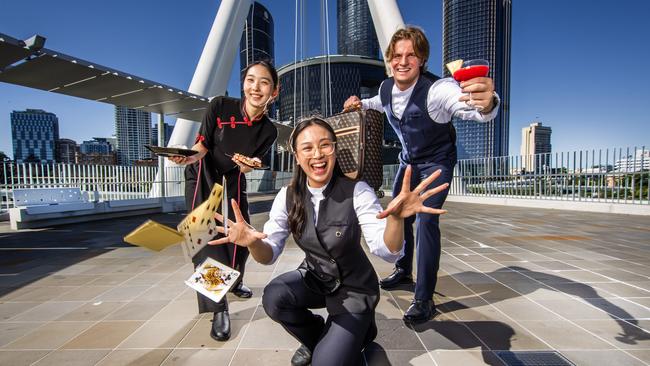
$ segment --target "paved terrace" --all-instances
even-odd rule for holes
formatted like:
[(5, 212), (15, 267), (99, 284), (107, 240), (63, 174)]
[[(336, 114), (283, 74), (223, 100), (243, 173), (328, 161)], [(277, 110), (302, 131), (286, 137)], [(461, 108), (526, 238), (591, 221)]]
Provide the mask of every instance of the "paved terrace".
[[(411, 330), (400, 320), (412, 296), (412, 285), (393, 292), (383, 292), (377, 311), (379, 336), (365, 353), (367, 365), (561, 365), (566, 360), (579, 365), (641, 365), (650, 363), (650, 230), (647, 217), (583, 213), (454, 203), (448, 203), (449, 214), (442, 219), (443, 256), (436, 302), (441, 313), (433, 321)], [(298, 343), (266, 316), (259, 302), (263, 286), (276, 275), (295, 268), (303, 255), (292, 242), (274, 266), (265, 266), (249, 263), (245, 281), (256, 293), (249, 301), (231, 297), (232, 340), (220, 344), (209, 337), (211, 315), (198, 315), (194, 292), (182, 283), (193, 272), (176, 247), (157, 253), (124, 244), (121, 237), (146, 219), (137, 217), (13, 233), (4, 222), (0, 229), (0, 365), (287, 365)], [(259, 228), (265, 220), (271, 197), (261, 196), (253, 206), (253, 224)], [(173, 226), (181, 219), (181, 214), (163, 214), (153, 218)], [(392, 265), (372, 259), (379, 276), (390, 274)]]

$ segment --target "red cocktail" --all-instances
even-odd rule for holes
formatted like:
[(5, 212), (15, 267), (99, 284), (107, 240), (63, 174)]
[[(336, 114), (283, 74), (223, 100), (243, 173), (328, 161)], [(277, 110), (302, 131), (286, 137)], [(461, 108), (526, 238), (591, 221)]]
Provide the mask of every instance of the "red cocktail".
[(471, 66), (463, 67), (462, 68), (454, 72), (453, 76), (455, 80), (461, 82), (469, 80), (478, 77), (486, 77), (489, 72), (489, 65), (475, 65)]

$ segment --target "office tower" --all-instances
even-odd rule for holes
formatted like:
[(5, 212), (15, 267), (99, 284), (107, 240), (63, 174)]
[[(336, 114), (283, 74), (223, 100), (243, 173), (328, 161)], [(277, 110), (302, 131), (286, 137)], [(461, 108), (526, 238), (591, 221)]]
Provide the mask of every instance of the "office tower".
[(254, 61), (264, 60), (273, 62), (274, 58), (274, 24), (273, 19), (270, 13), (264, 6), (257, 2), (253, 2), (249, 11), (245, 24), (240, 43), (240, 68), (241, 72), (250, 63)]
[[(494, 80), (495, 89), (501, 99), (501, 106), (495, 119), (486, 123), (458, 120), (453, 121), (457, 131), (457, 143), (459, 159), (478, 158), (508, 155), (510, 76), (511, 22), (512, 0), (443, 0), (443, 64), (459, 59), (484, 59), (490, 62), (490, 75)], [(443, 72), (445, 76), (450, 76), (446, 68)]]
[[(163, 146), (167, 146), (169, 142), (169, 140), (174, 128), (174, 126), (169, 124), (165, 122), (164, 125), (164, 134), (165, 132)], [(157, 146), (158, 146), (158, 127), (157, 123), (152, 124), (151, 144)]]
[(70, 139), (61, 138), (55, 142), (56, 150), (56, 161), (61, 163), (65, 163), (72, 164), (76, 163), (76, 156), (78, 151), (78, 147), (75, 141)]
[(24, 111), (13, 111), (10, 116), (11, 124), (14, 159), (17, 163), (29, 162), (42, 163), (54, 163), (56, 156), (56, 142), (59, 138), (59, 132), (58, 119), (56, 115), (39, 109), (28, 109)]
[(533, 122), (527, 127), (522, 128), (522, 139), (520, 152), (522, 156), (522, 169), (530, 172), (540, 170), (540, 166), (548, 165), (551, 151), (551, 135), (552, 131), (551, 127), (543, 126), (541, 122)]
[(143, 146), (151, 143), (151, 114), (143, 111), (132, 109), (126, 107), (116, 106), (115, 111), (115, 127), (117, 140), (118, 164), (123, 165), (133, 165), (133, 161), (152, 158), (151, 152)]
[(337, 53), (343, 55), (356, 55), (368, 57), (375, 59), (382, 59), (381, 52), (369, 8), (366, 0), (337, 0)]

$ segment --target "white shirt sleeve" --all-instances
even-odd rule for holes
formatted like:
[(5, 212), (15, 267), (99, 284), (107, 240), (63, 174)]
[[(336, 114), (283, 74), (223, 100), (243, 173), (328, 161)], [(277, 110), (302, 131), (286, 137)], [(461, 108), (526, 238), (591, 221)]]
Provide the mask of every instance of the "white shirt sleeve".
[(276, 196), (269, 214), (269, 220), (264, 224), (263, 232), (268, 236), (263, 241), (271, 246), (273, 254), (271, 262), (267, 263), (269, 265), (275, 262), (283, 250), (290, 233), (288, 222), (288, 213), (286, 209), (286, 192), (287, 188), (283, 187)]
[(427, 106), (430, 117), (438, 123), (448, 123), (454, 117), (466, 120), (472, 120), (480, 122), (486, 122), (495, 118), (501, 101), (497, 95), (497, 104), (490, 113), (483, 114), (475, 110), (464, 110), (466, 103), (458, 100), (464, 94), (458, 83), (450, 77), (437, 80), (429, 89), (427, 97)]
[(389, 262), (393, 263), (399, 258), (401, 251), (394, 253), (391, 252), (386, 245), (383, 238), (386, 225), (386, 219), (377, 219), (376, 215), (383, 210), (373, 189), (365, 182), (358, 181), (354, 189), (353, 204), (363, 235), (371, 253)]
[[(383, 112), (383, 108), (380, 95), (379, 94), (369, 99), (362, 99), (361, 102), (363, 111), (364, 110), (372, 109), (376, 110), (380, 112)], [(381, 84), (379, 89), (380, 91), (381, 89)]]

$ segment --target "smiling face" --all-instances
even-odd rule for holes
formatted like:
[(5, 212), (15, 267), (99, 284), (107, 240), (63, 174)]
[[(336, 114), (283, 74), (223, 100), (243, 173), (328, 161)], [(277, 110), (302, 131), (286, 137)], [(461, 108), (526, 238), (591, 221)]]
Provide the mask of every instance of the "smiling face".
[(390, 66), (392, 70), (394, 79), (396, 84), (400, 90), (404, 90), (413, 85), (417, 81), (423, 61), (419, 58), (415, 52), (412, 41), (408, 39), (402, 39), (395, 43), (390, 61)]
[(329, 182), (333, 174), (336, 159), (335, 144), (333, 137), (327, 129), (317, 125), (312, 125), (302, 130), (295, 138), (295, 154), (297, 162), (306, 175), (309, 186), (314, 188), (318, 188), (322, 187)]
[(250, 67), (245, 76), (243, 82), (243, 89), (245, 97), (245, 108), (248, 115), (253, 118), (263, 113), (266, 107), (272, 98), (276, 97), (278, 93), (278, 89), (273, 84), (273, 80), (271, 74), (267, 68), (261, 65), (255, 65)]

